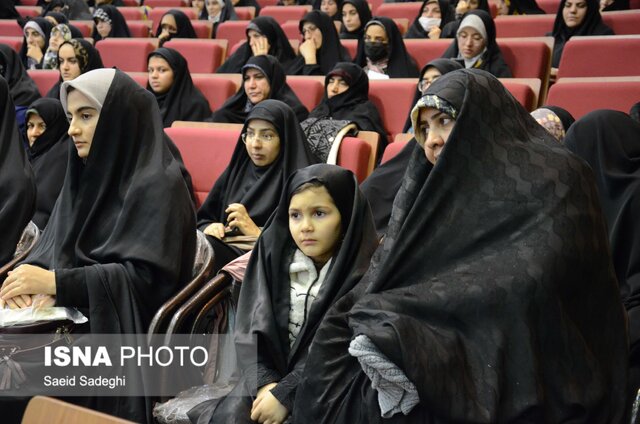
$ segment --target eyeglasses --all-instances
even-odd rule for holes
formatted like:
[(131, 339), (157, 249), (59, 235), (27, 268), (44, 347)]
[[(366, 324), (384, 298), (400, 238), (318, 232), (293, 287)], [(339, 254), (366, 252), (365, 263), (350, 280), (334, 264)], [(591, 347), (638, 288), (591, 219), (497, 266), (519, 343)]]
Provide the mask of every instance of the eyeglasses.
[(318, 28), (318, 27), (309, 25), (311, 26), (306, 27), (301, 30), (301, 34), (304, 36), (308, 33), (312, 33), (319, 29)]
[(267, 144), (273, 143), (276, 139), (280, 138), (276, 135), (271, 133), (259, 134), (246, 132), (241, 135), (241, 138), (244, 144), (258, 140), (262, 143)]
[(421, 93), (425, 94), (424, 93), (427, 89), (433, 82), (437, 80), (438, 77), (435, 77), (430, 80), (426, 79), (421, 80), (418, 84), (418, 89)]

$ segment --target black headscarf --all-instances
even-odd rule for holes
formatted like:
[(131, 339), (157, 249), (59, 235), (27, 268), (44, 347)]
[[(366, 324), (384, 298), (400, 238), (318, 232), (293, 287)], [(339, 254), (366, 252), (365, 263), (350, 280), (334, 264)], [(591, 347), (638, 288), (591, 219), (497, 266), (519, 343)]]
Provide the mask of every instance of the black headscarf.
[(274, 162), (267, 167), (258, 167), (254, 165), (246, 151), (246, 147), (240, 136), (228, 166), (218, 179), (198, 213), (198, 227), (203, 228), (214, 222), (226, 223), (225, 209), (232, 203), (240, 203), (244, 205), (252, 220), (259, 226), (263, 226), (275, 208), (281, 192), (288, 177), (296, 170), (317, 162), (307, 146), (306, 139), (294, 112), (287, 104), (277, 100), (265, 100), (254, 107), (245, 120), (242, 134), (246, 131), (247, 123), (253, 119), (260, 119), (270, 122), (278, 132), (280, 143), (280, 153)]
[(623, 112), (607, 110), (597, 110), (584, 116), (572, 125), (565, 138), (565, 146), (586, 161), (594, 172), (600, 200), (608, 228), (613, 261), (623, 301), (629, 315), (629, 328), (632, 351), (638, 350), (640, 339), (640, 273), (640, 203), (640, 147), (637, 143), (640, 139), (640, 123), (634, 121)]
[[(68, 44), (72, 46), (82, 74), (95, 69), (104, 68), (99, 51), (89, 42), (86, 39), (74, 39), (64, 42), (59, 46), (61, 47), (66, 44)], [(60, 87), (62, 83), (62, 77), (60, 77), (58, 82), (50, 89), (46, 96), (50, 98), (59, 99), (60, 97)]]
[(566, 0), (561, 0), (554, 23), (553, 30), (551, 34), (554, 38), (554, 45), (552, 59), (552, 67), (558, 68), (563, 50), (566, 43), (572, 36), (614, 35), (613, 30), (603, 23), (599, 8), (599, 4), (598, 0), (586, 0), (587, 8), (586, 14), (580, 26), (576, 28), (571, 29), (566, 26), (563, 16), (563, 10), (565, 6)]
[(631, 118), (638, 122), (640, 122), (640, 102), (636, 103), (630, 108), (629, 114)]
[(0, 75), (7, 81), (14, 105), (26, 107), (34, 101), (41, 97), (36, 84), (28, 75), (17, 53), (10, 47), (0, 43)]
[(36, 101), (27, 109), (26, 122), (32, 114), (36, 114), (46, 123), (46, 129), (28, 149), (28, 155), (33, 171), (37, 188), (36, 208), (32, 220), (41, 230), (45, 228), (63, 183), (67, 167), (68, 153), (71, 143), (67, 133), (69, 126), (65, 113), (59, 100), (47, 98), (43, 98)]
[(23, 230), (32, 216), (34, 210), (36, 198), (36, 189), (31, 168), (26, 156), (16, 120), (15, 109), (7, 82), (4, 78), (0, 77), (0, 182), (0, 198), (3, 202), (0, 211), (0, 267), (11, 260)]
[(396, 417), (396, 422), (622, 422), (625, 416), (627, 356), (625, 319), (609, 253), (605, 226), (591, 170), (549, 135), (493, 76), (480, 70), (459, 70), (447, 74), (430, 86), (426, 100), (414, 110), (416, 118), (423, 105), (446, 102), (458, 111), (456, 123), (435, 166), (430, 167), (421, 148), (414, 150), (394, 206), (386, 237), (374, 255), (371, 266), (356, 288), (329, 310), (312, 343), (303, 378), (297, 392), (293, 414), (298, 422), (383, 423), (375, 390), (356, 359), (348, 354), (349, 342), (357, 335), (366, 335), (388, 360), (399, 367), (416, 387), (421, 402), (405, 417)]
[[(166, 13), (162, 16), (161, 21), (164, 16), (169, 15), (173, 16), (176, 22), (177, 29), (176, 33), (171, 35), (171, 39), (174, 38), (197, 38), (197, 36), (189, 18), (185, 13), (179, 10), (175, 9), (171, 9)], [(155, 37), (159, 37), (162, 31), (161, 25), (158, 25)]]
[(0, 3), (0, 19), (16, 19), (20, 18), (20, 14), (15, 8), (15, 6), (11, 0), (6, 0)]
[(155, 96), (159, 106), (163, 122), (164, 127), (170, 127), (173, 122), (178, 120), (187, 121), (203, 121), (211, 116), (211, 110), (208, 101), (200, 91), (194, 85), (191, 78), (186, 59), (177, 51), (173, 49), (163, 47), (156, 50), (149, 55), (147, 60), (155, 56), (161, 57), (167, 61), (173, 72), (173, 83), (168, 92), (161, 94), (156, 94), (147, 82), (147, 90), (151, 91)]
[(508, 11), (508, 15), (519, 15), (528, 14), (526, 15), (535, 14), (545, 14), (545, 11), (538, 6), (535, 0), (510, 0)]
[[(419, 77), (419, 82), (423, 80), (423, 77), (428, 68), (433, 67), (435, 68), (443, 75), (452, 71), (465, 68), (464, 66), (457, 61), (452, 59), (437, 58), (429, 62), (421, 69)], [(403, 131), (406, 133), (412, 128), (411, 118), (408, 114)], [(416, 85), (416, 92), (412, 104), (412, 108), (422, 96), (422, 94)], [(390, 215), (390, 207), (388, 212)]]
[[(426, 5), (434, 0), (424, 0), (418, 14), (404, 36), (404, 38), (411, 39), (429, 38), (428, 33), (422, 26), (419, 21)], [(448, 0), (437, 0), (437, 2), (441, 11), (441, 21), (439, 28), (442, 30), (444, 26), (455, 19), (455, 10), (450, 5)]]
[[(502, 55), (501, 51), (496, 41), (496, 31), (495, 24), (490, 14), (479, 9), (475, 9), (466, 13), (462, 18), (461, 23), (469, 15), (476, 15), (482, 20), (487, 34), (486, 47), (485, 51), (472, 67), (484, 70), (499, 78), (511, 78), (512, 74)], [(459, 56), (458, 41), (456, 36), (448, 49), (444, 53), (442, 57), (463, 60), (458, 58)]]
[[(253, 19), (247, 28), (246, 32), (252, 29), (257, 31), (267, 38), (270, 46), (269, 55), (276, 57), (283, 68), (287, 69), (291, 62), (296, 59), (296, 55), (288, 40), (286, 35), (279, 24), (274, 18), (267, 16), (261, 16)], [(244, 43), (218, 68), (217, 73), (240, 73), (242, 68), (253, 55), (251, 47), (248, 41)]]
[(313, 65), (306, 65), (303, 56), (299, 55), (291, 64), (285, 72), (289, 75), (325, 75), (334, 67), (337, 62), (342, 62), (351, 61), (348, 51), (343, 47), (332, 19), (326, 13), (316, 10), (312, 10), (303, 17), (299, 22), (299, 29), (301, 34), (304, 23), (309, 22), (316, 26), (322, 32), (322, 46), (316, 51), (317, 64)]
[[(253, 56), (247, 61), (246, 68), (243, 69), (243, 76), (248, 68), (256, 68), (261, 70), (267, 78), (270, 84), (270, 91), (269, 98), (283, 101), (293, 109), (298, 120), (300, 122), (308, 117), (308, 111), (287, 83), (283, 68), (275, 57), (267, 55)], [(244, 123), (249, 113), (247, 106), (248, 99), (243, 84), (235, 95), (227, 100), (220, 109), (216, 111), (212, 114), (211, 121), (216, 122), (239, 123)]]
[[(413, 78), (418, 77), (418, 68), (414, 60), (408, 53), (404, 44), (402, 36), (395, 22), (391, 18), (378, 16), (373, 18), (370, 22), (375, 21), (379, 22), (384, 28), (388, 38), (389, 58), (388, 60), (387, 75), (392, 78)], [(367, 66), (364, 38), (358, 39), (357, 54), (353, 62), (363, 67)]]
[[(365, 72), (358, 65), (348, 62), (340, 62), (325, 76), (325, 90), (323, 98), (319, 105), (309, 113), (309, 119), (329, 118), (339, 120), (347, 120), (355, 122), (360, 130), (377, 132), (381, 137), (380, 141), (381, 151), (387, 145), (387, 135), (382, 123), (382, 119), (376, 107), (369, 99), (369, 80)], [(331, 98), (327, 98), (327, 87), (330, 79), (333, 75), (342, 77), (350, 87), (346, 92), (336, 95)]]
[[(40, 17), (36, 17), (29, 20), (37, 24), (41, 28), (44, 33), (44, 39), (45, 43), (42, 49), (43, 59), (46, 52), (48, 48), (50, 35), (53, 25), (50, 21), (44, 18)], [(24, 67), (28, 69), (28, 59), (27, 55), (28, 47), (26, 36), (23, 36), (23, 42), (19, 54), (22, 61)], [(36, 69), (41, 69), (42, 65), (42, 58), (40, 63), (36, 65)]]
[(64, 183), (46, 231), (25, 262), (56, 270), (57, 305), (85, 308), (88, 312), (90, 331), (96, 333), (145, 333), (156, 309), (190, 278), (195, 252), (195, 215), (188, 190), (182, 175), (181, 168), (168, 148), (156, 101), (152, 95), (121, 71), (106, 69), (89, 72), (63, 85), (62, 104), (66, 104), (66, 86), (70, 85), (86, 95), (99, 97), (93, 86), (107, 89), (88, 157), (84, 160), (78, 156), (74, 146), (69, 149), (69, 160)]
[(362, 37), (364, 33), (364, 27), (369, 20), (371, 20), (372, 16), (371, 10), (367, 1), (363, 0), (344, 0), (340, 8), (339, 13), (342, 14), (342, 9), (345, 4), (350, 4), (354, 6), (356, 10), (360, 20), (361, 24), (359, 28), (352, 32), (347, 31), (346, 27), (343, 25), (341, 29), (340, 36), (341, 39), (358, 39)]
[[(125, 19), (117, 7), (110, 5), (102, 5), (97, 7), (94, 11), (93, 20), (97, 21), (96, 14), (97, 9), (102, 9), (108, 16), (111, 20), (111, 24), (112, 28), (108, 36), (109, 37), (131, 37), (131, 34)], [(97, 31), (97, 22), (92, 33), (92, 37), (95, 43), (96, 42), (103, 39)]]
[(256, 15), (259, 15), (261, 8), (261, 7), (257, 0), (240, 0), (233, 6), (236, 7), (255, 7)]
[[(250, 259), (240, 293), (236, 325), (234, 333), (241, 368), (244, 372), (244, 378), (238, 386), (250, 385), (258, 374), (257, 387), (277, 381), (279, 385), (271, 391), (281, 403), (291, 410), (298, 382), (308, 354), (308, 348), (326, 311), (358, 282), (367, 268), (371, 257), (377, 245), (377, 239), (368, 203), (358, 188), (356, 179), (352, 172), (334, 165), (318, 164), (297, 171), (289, 179), (281, 194), (278, 206), (259, 239)], [(341, 215), (343, 236), (341, 244), (335, 253), (328, 272), (316, 298), (311, 305), (308, 316), (294, 343), (290, 346), (288, 331), (290, 304), (290, 283), (289, 268), (296, 246), (290, 234), (288, 222), (288, 206), (296, 189), (309, 182), (321, 182), (332, 197)], [(219, 404), (210, 422), (248, 422), (249, 412), (238, 407), (238, 398), (230, 395)], [(206, 421), (201, 417), (198, 422)]]
[(42, 16), (46, 16), (57, 7), (61, 7), (61, 11), (68, 19), (75, 20), (91, 20), (92, 18), (88, 3), (83, 0), (52, 0), (48, 3), (43, 0), (38, 2), (38, 6), (43, 6)]

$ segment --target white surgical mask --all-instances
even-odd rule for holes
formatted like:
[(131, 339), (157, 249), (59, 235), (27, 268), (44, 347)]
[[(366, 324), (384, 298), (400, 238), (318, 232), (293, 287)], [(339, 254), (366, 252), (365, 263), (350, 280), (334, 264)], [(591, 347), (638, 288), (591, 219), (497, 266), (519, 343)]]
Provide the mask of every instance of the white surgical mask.
[(438, 18), (420, 17), (419, 20), (420, 25), (421, 25), (426, 32), (430, 32), (428, 31), (433, 27), (439, 27), (442, 19)]

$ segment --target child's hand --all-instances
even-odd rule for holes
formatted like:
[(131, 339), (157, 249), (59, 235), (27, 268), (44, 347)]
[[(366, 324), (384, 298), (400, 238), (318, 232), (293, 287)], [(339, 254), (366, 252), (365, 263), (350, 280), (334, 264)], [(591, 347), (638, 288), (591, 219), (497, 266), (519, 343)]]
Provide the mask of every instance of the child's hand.
[(289, 414), (288, 410), (277, 400), (270, 391), (278, 383), (272, 383), (262, 387), (258, 392), (256, 399), (253, 403), (251, 413), (251, 419), (261, 424), (282, 424)]

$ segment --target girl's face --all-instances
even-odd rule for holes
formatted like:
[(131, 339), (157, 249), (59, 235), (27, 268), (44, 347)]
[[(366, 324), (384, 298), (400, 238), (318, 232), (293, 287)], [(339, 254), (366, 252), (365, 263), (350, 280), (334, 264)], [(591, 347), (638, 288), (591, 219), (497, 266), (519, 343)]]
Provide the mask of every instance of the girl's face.
[(27, 134), (30, 148), (40, 136), (46, 131), (46, 124), (40, 116), (34, 113), (29, 115), (27, 123)]
[(425, 152), (425, 156), (430, 163), (435, 164), (455, 125), (455, 120), (450, 116), (434, 108), (428, 107), (421, 110), (419, 115), (417, 131), (423, 133), (425, 137), (425, 143), (423, 147)]
[(329, 99), (337, 95), (348, 91), (349, 87), (348, 83), (340, 76), (333, 76), (329, 78), (326, 89), (327, 97)]
[(479, 55), (484, 49), (486, 42), (480, 33), (473, 28), (469, 27), (465, 27), (460, 32), (457, 37), (458, 48), (462, 56), (466, 59), (470, 59)]
[(96, 25), (96, 28), (99, 34), (102, 38), (104, 38), (108, 37), (111, 31), (112, 27), (112, 25), (104, 21), (98, 19), (98, 21)]
[(344, 3), (342, 10), (342, 20), (348, 32), (352, 32), (356, 30), (361, 27), (362, 23), (361, 23), (359, 15), (354, 5), (350, 3)]
[(157, 56), (153, 56), (149, 59), (148, 66), (148, 78), (149, 84), (153, 91), (158, 94), (163, 94), (169, 91), (174, 81), (174, 73), (169, 63), (164, 58)]
[(58, 50), (58, 58), (59, 70), (61, 77), (63, 81), (67, 81), (72, 80), (76, 78), (81, 74), (81, 70), (79, 62), (75, 54), (73, 47), (69, 44), (65, 44)]
[(567, 0), (562, 11), (563, 17), (565, 23), (568, 28), (575, 28), (580, 26), (583, 22), (587, 12), (587, 2), (584, 0)]
[(341, 215), (330, 194), (324, 186), (311, 186), (292, 196), (289, 207), (289, 227), (290, 233), (297, 247), (307, 256), (312, 259), (318, 268), (324, 265), (334, 254), (339, 244), (342, 232), (341, 223)]
[(206, 6), (208, 15), (214, 17), (218, 15), (221, 12), (222, 8), (220, 4), (217, 0), (206, 0)]
[(51, 34), (49, 42), (49, 47), (52, 52), (57, 52), (61, 44), (65, 41), (63, 35), (61, 31), (53, 30)]
[(259, 119), (252, 119), (247, 125), (246, 131), (242, 137), (245, 144), (247, 153), (255, 166), (262, 167), (269, 166), (276, 160), (279, 155), (280, 149), (280, 137), (275, 127), (270, 122)]
[(38, 32), (31, 28), (27, 28), (25, 34), (26, 40), (28, 45), (31, 45), (39, 47), (40, 49), (44, 49), (45, 43), (45, 39)]
[(94, 136), (100, 113), (92, 104), (84, 94), (77, 90), (74, 90), (68, 93), (67, 100), (67, 117), (70, 123), (68, 133), (72, 138), (79, 157), (84, 159), (88, 157)]
[(333, 17), (338, 11), (338, 6), (336, 1), (334, 0), (322, 0), (320, 10), (325, 13), (331, 17)]

